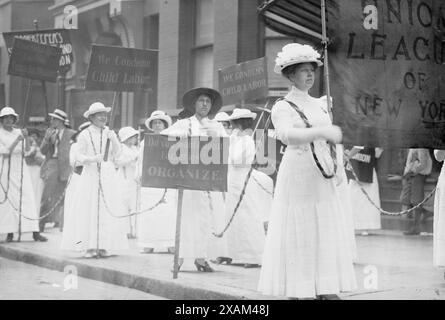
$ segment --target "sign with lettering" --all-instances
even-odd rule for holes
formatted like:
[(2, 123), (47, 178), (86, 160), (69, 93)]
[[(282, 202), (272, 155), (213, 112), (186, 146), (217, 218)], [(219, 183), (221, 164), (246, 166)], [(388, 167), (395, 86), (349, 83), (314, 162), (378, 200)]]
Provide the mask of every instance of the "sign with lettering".
[(158, 50), (144, 50), (112, 46), (107, 46), (93, 45), (87, 76), (85, 88), (89, 90), (114, 91), (123, 92), (148, 91), (149, 92), (154, 91), (157, 80)]
[(144, 150), (142, 182), (142, 187), (168, 188), (179, 189), (214, 191), (219, 191), (223, 192), (227, 191), (227, 180), (229, 139), (220, 137), (199, 137), (177, 138), (153, 134), (146, 134), (144, 141)]
[(407, 147), (445, 148), (445, 7), (442, 0), (364, 0), (358, 1), (337, 0), (328, 2), (328, 29), (330, 40), (330, 60), (331, 82), (334, 107), (334, 122), (342, 127), (344, 134), (344, 143), (354, 145), (409, 148)]
[(252, 101), (264, 98), (268, 96), (268, 91), (267, 62), (265, 57), (245, 62), (219, 70), (219, 91), (222, 96), (224, 105), (235, 104), (242, 101)]
[(70, 31), (65, 29), (52, 29), (50, 30), (37, 30), (27, 31), (7, 32), (3, 33), (3, 37), (7, 48), (8, 53), (11, 54), (14, 40), (14, 38), (18, 38), (31, 41), (45, 45), (60, 47), (62, 51), (59, 62), (60, 69), (59, 69), (62, 73), (66, 73), (69, 70), (74, 59), (73, 50), (70, 38)]
[(56, 82), (59, 66), (59, 61), (62, 50), (58, 47), (44, 45), (31, 41), (15, 38), (9, 62), (8, 70), (8, 74), (33, 79), (52, 82)]

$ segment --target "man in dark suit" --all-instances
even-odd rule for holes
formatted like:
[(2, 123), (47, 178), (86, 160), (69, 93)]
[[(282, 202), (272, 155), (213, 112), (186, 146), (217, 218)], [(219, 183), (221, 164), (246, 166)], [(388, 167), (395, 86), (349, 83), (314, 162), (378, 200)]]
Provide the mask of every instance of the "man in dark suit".
[(69, 162), (70, 141), (75, 131), (66, 127), (65, 122), (67, 119), (67, 115), (63, 110), (55, 109), (53, 113), (49, 113), (50, 119), (50, 126), (47, 130), (41, 145), (41, 151), (45, 156), (45, 161), (42, 166), (41, 171), (41, 177), (44, 182), (40, 212), (40, 216), (45, 215), (52, 210), (51, 214), (40, 221), (40, 231), (43, 232), (47, 222), (54, 222), (56, 227), (63, 228), (63, 207), (64, 201), (63, 196), (67, 181), (71, 173), (71, 168)]

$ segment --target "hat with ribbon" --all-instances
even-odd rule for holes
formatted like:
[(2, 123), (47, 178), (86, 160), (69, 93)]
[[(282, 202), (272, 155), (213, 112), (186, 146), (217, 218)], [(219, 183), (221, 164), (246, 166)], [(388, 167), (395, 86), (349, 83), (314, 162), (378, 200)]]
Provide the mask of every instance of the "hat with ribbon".
[(229, 116), (229, 120), (234, 120), (246, 118), (250, 118), (254, 120), (255, 119), (257, 115), (253, 112), (247, 109), (245, 109), (235, 108), (233, 111), (231, 116)]
[(212, 104), (211, 108), (208, 115), (214, 115), (221, 109), (222, 105), (222, 97), (218, 91), (210, 88), (204, 87), (200, 87), (198, 88), (194, 88), (186, 92), (183, 96), (182, 100), (183, 108), (188, 110), (192, 115), (195, 114), (195, 102), (197, 101), (198, 97), (202, 95), (206, 95), (210, 97)]
[(87, 118), (92, 115), (101, 112), (107, 112), (107, 113), (111, 111), (111, 108), (109, 107), (104, 107), (106, 106), (102, 103), (100, 102), (96, 102), (92, 104), (91, 104), (89, 108), (83, 115), (86, 119)]
[(280, 74), (283, 69), (291, 65), (305, 63), (316, 63), (319, 67), (324, 64), (319, 60), (321, 56), (312, 46), (308, 45), (304, 45), (296, 43), (286, 44), (282, 49), (282, 51), (278, 53), (275, 62), (274, 72)]
[(89, 121), (87, 121), (83, 123), (78, 127), (78, 130), (79, 132), (85, 129), (91, 125), (91, 122)]
[(48, 114), (50, 117), (58, 119), (64, 122), (67, 120), (68, 116), (65, 112), (59, 109), (55, 109), (53, 112)]
[(151, 130), (153, 130), (151, 125), (153, 120), (162, 120), (166, 122), (167, 128), (171, 126), (172, 125), (172, 121), (171, 117), (167, 115), (164, 111), (158, 110), (154, 111), (153, 111), (151, 115), (145, 122), (146, 127)]
[(8, 116), (12, 116), (16, 117), (16, 121), (17, 121), (19, 116), (18, 115), (13, 108), (9, 107), (5, 107), (0, 110), (0, 118)]
[(229, 121), (229, 115), (225, 112), (221, 112), (217, 113), (214, 119), (219, 122), (224, 122)]
[(129, 127), (124, 127), (119, 130), (118, 135), (121, 142), (124, 142), (131, 137), (139, 135), (139, 132), (135, 129), (132, 127), (131, 127), (127, 126)]

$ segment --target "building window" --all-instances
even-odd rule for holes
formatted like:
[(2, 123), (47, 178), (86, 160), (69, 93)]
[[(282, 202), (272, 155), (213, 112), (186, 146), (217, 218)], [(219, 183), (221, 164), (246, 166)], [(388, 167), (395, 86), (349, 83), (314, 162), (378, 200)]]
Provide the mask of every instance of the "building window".
[(294, 42), (294, 39), (273, 31), (269, 28), (265, 28), (265, 56), (267, 57), (268, 65), (268, 78), (269, 88), (273, 96), (275, 93), (281, 91), (285, 91), (288, 89), (289, 83), (285, 78), (278, 74), (274, 73), (275, 59), (277, 55), (281, 50), (284, 45)]
[(214, 9), (213, 0), (196, 0), (195, 5), (194, 45), (192, 56), (193, 56), (193, 78), (192, 82), (194, 87), (202, 86), (211, 87), (213, 86), (213, 53), (214, 31)]

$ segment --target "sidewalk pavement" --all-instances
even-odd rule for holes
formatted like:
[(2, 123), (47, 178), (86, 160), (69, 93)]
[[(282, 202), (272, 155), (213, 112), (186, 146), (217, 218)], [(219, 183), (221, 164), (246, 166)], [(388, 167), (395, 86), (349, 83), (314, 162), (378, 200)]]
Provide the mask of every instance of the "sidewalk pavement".
[[(173, 255), (165, 253), (139, 254), (135, 240), (130, 240), (131, 249), (117, 256), (104, 259), (83, 259), (80, 254), (63, 252), (59, 248), (62, 233), (55, 229), (50, 229), (45, 235), (50, 240), (46, 243), (34, 242), (30, 234), (23, 235), (20, 243), (14, 242), (10, 243), (0, 242), (0, 256), (13, 260), (20, 261), (63, 272), (66, 266), (76, 266), (78, 276), (139, 290), (170, 299), (216, 300), (237, 299), (287, 299), (283, 297), (272, 297), (259, 294), (256, 290), (260, 268), (246, 269), (240, 266), (212, 265), (217, 271), (213, 273), (197, 272), (192, 261), (186, 261), (182, 267), (177, 280), (172, 278)], [(358, 256), (355, 266), (358, 288), (355, 292), (339, 294), (339, 298), (348, 300), (369, 299), (445, 299), (445, 283), (443, 271), (432, 266), (432, 236), (405, 237), (398, 232), (390, 231), (379, 231), (374, 235), (357, 237)]]

